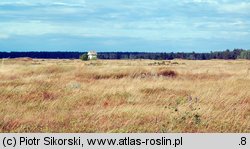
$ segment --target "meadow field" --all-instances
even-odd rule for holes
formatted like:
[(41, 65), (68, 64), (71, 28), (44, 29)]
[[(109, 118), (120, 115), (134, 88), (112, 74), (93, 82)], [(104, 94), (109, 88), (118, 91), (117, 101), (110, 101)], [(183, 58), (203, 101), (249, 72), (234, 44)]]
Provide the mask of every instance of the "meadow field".
[(244, 60), (209, 60), (205, 61), (179, 60), (164, 61), (148, 60), (100, 60), (94, 61), (66, 60), (48, 60), (24, 58), (18, 59), (0, 59), (0, 132), (119, 132), (213, 132), (242, 132), (250, 133), (250, 61)]

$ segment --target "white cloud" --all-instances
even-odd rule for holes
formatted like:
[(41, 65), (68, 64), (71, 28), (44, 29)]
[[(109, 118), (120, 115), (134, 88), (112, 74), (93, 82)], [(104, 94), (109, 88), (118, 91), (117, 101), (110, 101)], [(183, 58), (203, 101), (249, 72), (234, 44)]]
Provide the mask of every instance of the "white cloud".
[[(49, 34), (63, 34), (75, 36), (90, 37), (118, 37), (124, 35), (129, 37), (129, 36), (133, 37), (135, 35), (121, 29), (114, 29), (111, 24), (102, 23), (104, 24), (93, 23), (87, 23), (83, 24), (79, 23), (66, 23), (62, 24), (53, 22), (45, 22), (37, 20), (38, 21), (17, 22), (2, 22), (0, 25), (0, 34), (4, 35), (13, 36), (17, 35), (26, 36), (37, 36)], [(6, 36), (2, 36), (2, 38), (4, 37)]]
[[(236, 19), (232, 18), (218, 16), (204, 12), (204, 18), (198, 17), (192, 17), (193, 12), (183, 15), (185, 13), (178, 13), (172, 9), (167, 10), (160, 2), (153, 2), (152, 4), (148, 1), (139, 6), (134, 3), (128, 6), (128, 3), (124, 6), (121, 1), (114, 1), (120, 5), (112, 5), (101, 2), (92, 4), (89, 0), (88, 3), (89, 6), (83, 9), (79, 8), (67, 7), (68, 6), (82, 6), (86, 4), (84, 0), (60, 0), (53, 1), (45, 0), (41, 1), (25, 0), (21, 0), (16, 3), (28, 5), (45, 4), (62, 6), (60, 7), (40, 7), (27, 12), (23, 11), (18, 11), (18, 15), (14, 14), (11, 16), (23, 17), (20, 19), (14, 19), (2, 21), (0, 24), (0, 35), (2, 32), (1, 38), (7, 38), (10, 36), (18, 35), (27, 36), (37, 36), (49, 34), (61, 34), (85, 37), (127, 37), (149, 39), (159, 40), (169, 38), (173, 39), (186, 38), (224, 38), (225, 33), (231, 34), (233, 36), (248, 36), (249, 25), (249, 21), (243, 21), (243, 18)], [(183, 2), (199, 3), (202, 7), (208, 5), (214, 7), (215, 12), (217, 9), (224, 12), (235, 11), (239, 9), (247, 10), (249, 3), (243, 2), (234, 4), (221, 0), (187, 0)], [(29, 18), (25, 16), (33, 16), (27, 21), (21, 19), (23, 18)], [(154, 13), (158, 8), (160, 9), (159, 14)], [(197, 11), (202, 12), (201, 8), (197, 6)], [(180, 12), (185, 12), (184, 7), (182, 7)], [(9, 1), (1, 1), (0, 5), (5, 3)], [(67, 19), (69, 16), (76, 17), (74, 18)], [(178, 5), (172, 3), (173, 6), (177, 7)], [(32, 21), (32, 19), (37, 19), (38, 21)], [(156, 7), (152, 10), (152, 5)], [(40, 16), (41, 12), (44, 18)], [(23, 12), (22, 16), (19, 12)], [(67, 16), (66, 14), (71, 14)], [(40, 19), (44, 21), (39, 21)]]
[(35, 4), (30, 2), (30, 1), (25, 0), (15, 1), (11, 1), (3, 0), (1, 1), (0, 2), (1, 7), (2, 6), (7, 5), (11, 5), (26, 6), (32, 6)]
[(189, 3), (192, 3), (201, 4), (205, 6), (205, 5), (209, 5), (209, 7), (214, 7), (218, 12), (231, 13), (245, 13), (249, 14), (250, 12), (250, 2), (236, 0), (186, 0), (182, 1), (179, 2)]
[(236, 3), (229, 3), (221, 5), (220, 5), (218, 9), (219, 9), (219, 11), (234, 13), (248, 13), (249, 15), (250, 11), (250, 2), (240, 2)]
[(186, 0), (183, 2), (188, 3), (198, 3), (203, 4), (201, 3), (214, 4), (218, 4), (218, 0)]
[(53, 33), (55, 29), (55, 27), (51, 25), (46, 23), (42, 23), (39, 21), (30, 21), (28, 22), (2, 22), (0, 25), (0, 34), (11, 36), (20, 35), (42, 35), (50, 33)]
[(9, 35), (3, 34), (0, 33), (0, 39), (8, 39), (9, 37)]
[(0, 38), (2, 39), (17, 35), (26, 36), (40, 36), (48, 34), (62, 34), (71, 36), (88, 37), (106, 37), (110, 38), (115, 37), (119, 37), (138, 38), (152, 40), (174, 39), (193, 38), (205, 38), (209, 39), (214, 38), (223, 38), (240, 37), (238, 38), (249, 36), (248, 32), (246, 31), (248, 28), (249, 22), (236, 21), (226, 22), (205, 22), (199, 21), (187, 22), (179, 20), (173, 21), (157, 21), (151, 22), (143, 21), (126, 23), (122, 22), (100, 22), (92, 23), (94, 22), (74, 23), (63, 23), (63, 24), (52, 22), (45, 22), (37, 20), (32, 21), (22, 22), (6, 22), (0, 24)]
[(32, 6), (47, 5), (51, 5), (66, 6), (70, 7), (79, 6), (85, 6), (85, 0), (52, 0), (54, 1), (50, 0), (34, 0), (36, 1), (32, 0), (1, 0), (0, 3), (0, 5), (10, 5), (27, 6)]

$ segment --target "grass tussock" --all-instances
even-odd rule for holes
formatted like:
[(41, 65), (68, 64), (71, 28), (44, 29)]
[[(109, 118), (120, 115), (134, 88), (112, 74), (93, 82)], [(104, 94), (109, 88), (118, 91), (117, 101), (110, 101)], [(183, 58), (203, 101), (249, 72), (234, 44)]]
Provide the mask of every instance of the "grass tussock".
[(161, 69), (156, 72), (154, 71), (150, 71), (145, 69), (139, 70), (134, 69), (134, 70), (127, 71), (113, 72), (87, 72), (81, 73), (76, 74), (76, 77), (78, 77), (92, 79), (96, 80), (105, 79), (117, 79), (130, 78), (134, 79), (138, 78), (143, 78), (160, 77), (177, 77), (178, 75), (179, 74), (175, 71), (167, 69)]
[(79, 77), (84, 78), (97, 80), (104, 79), (115, 79), (132, 78), (142, 78), (151, 77), (155, 75), (153, 74), (149, 71), (145, 70), (130, 70), (132, 71), (124, 72), (126, 71), (116, 72), (88, 72), (80, 73), (76, 74), (76, 77)]
[(250, 80), (249, 68), (250, 62), (246, 60), (227, 61), (222, 60), (200, 61), (183, 60), (165, 61), (136, 60), (104, 61), (100, 60), (91, 62), (84, 62), (77, 60), (47, 60), (25, 59), (6, 59), (0, 66), (0, 132), (241, 132), (249, 133)]
[(214, 74), (200, 73), (191, 74), (193, 73), (189, 74), (191, 73), (187, 74), (184, 74), (183, 77), (186, 78), (187, 78), (191, 80), (218, 80), (228, 78), (234, 75), (231, 74), (223, 73), (218, 74)]
[(161, 69), (157, 74), (159, 75), (157, 76), (171, 77), (177, 77), (178, 75), (178, 73), (172, 70), (166, 69)]

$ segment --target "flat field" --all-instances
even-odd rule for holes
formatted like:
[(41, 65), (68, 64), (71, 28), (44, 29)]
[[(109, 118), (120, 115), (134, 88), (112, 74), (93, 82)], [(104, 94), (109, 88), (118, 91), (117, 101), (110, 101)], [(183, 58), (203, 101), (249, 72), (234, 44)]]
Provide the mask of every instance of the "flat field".
[(230, 61), (222, 60), (196, 61), (186, 60), (159, 61), (151, 60), (101, 60), (84, 62), (79, 60), (43, 60), (24, 58), (19, 59), (0, 59), (0, 132), (243, 132), (250, 133), (250, 61), (244, 60), (234, 60)]

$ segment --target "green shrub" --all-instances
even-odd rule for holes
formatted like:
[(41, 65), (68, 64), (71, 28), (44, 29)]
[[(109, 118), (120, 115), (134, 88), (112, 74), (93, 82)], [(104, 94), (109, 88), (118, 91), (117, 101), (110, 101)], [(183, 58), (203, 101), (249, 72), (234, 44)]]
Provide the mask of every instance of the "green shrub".
[(84, 61), (87, 61), (88, 59), (88, 55), (86, 54), (84, 54), (80, 56), (80, 59)]

